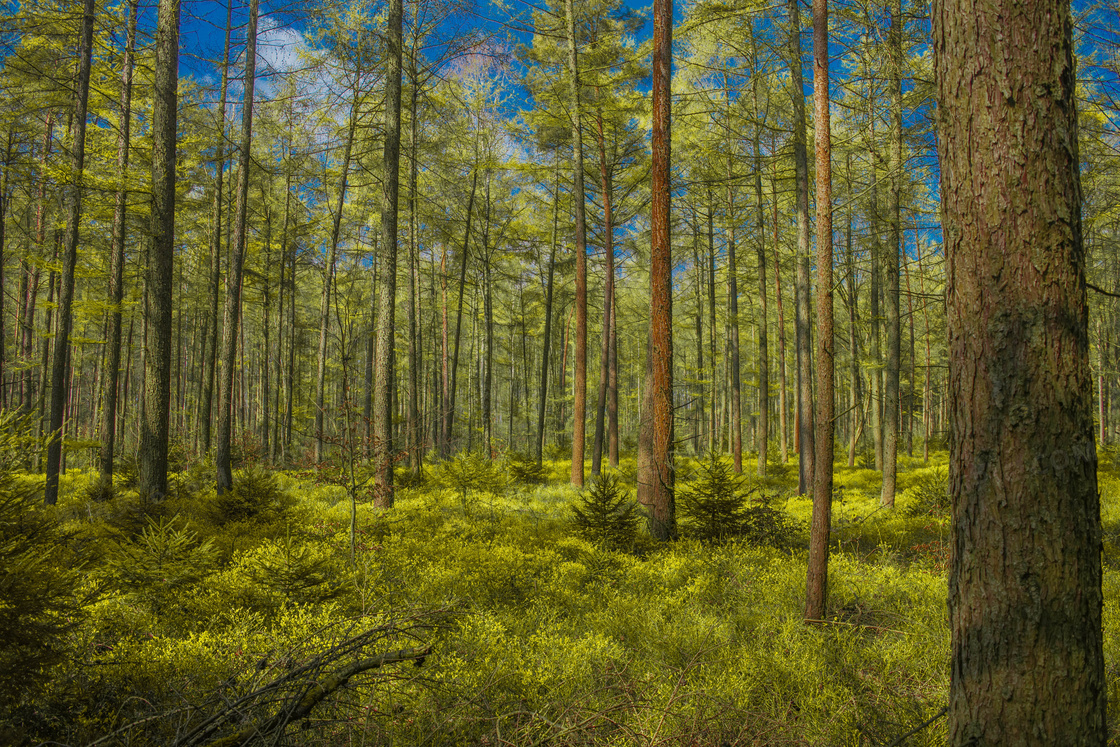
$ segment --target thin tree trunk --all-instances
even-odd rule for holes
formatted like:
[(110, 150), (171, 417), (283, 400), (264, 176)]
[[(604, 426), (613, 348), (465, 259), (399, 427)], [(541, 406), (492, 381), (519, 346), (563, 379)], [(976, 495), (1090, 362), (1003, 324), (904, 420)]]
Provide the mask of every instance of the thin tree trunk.
[(925, 352), (926, 356), (925, 375), (925, 383), (923, 399), (923, 461), (929, 462), (929, 441), (931, 434), (932, 403), (931, 372), (932, 359), (931, 350), (931, 340), (928, 305), (924, 288), (924, 274), (922, 266), (921, 243), (920, 238), (916, 243), (916, 257), (919, 279), (919, 288), (922, 298), (922, 303), (925, 331)]
[(779, 252), (778, 201), (776, 192), (777, 176), (777, 163), (776, 158), (773, 162), (774, 177), (772, 181), (775, 192), (772, 196), (773, 201), (772, 208), (773, 217), (775, 269), (775, 291), (778, 321), (779, 365), (779, 417), (781, 462), (785, 465), (788, 461), (788, 410), (787, 395), (788, 389), (786, 369), (787, 356), (785, 338), (785, 325), (781, 279), (781, 268)]
[(232, 452), (233, 383), (240, 324), (243, 265), (247, 241), (247, 220), (249, 173), (251, 165), (252, 121), (253, 116), (256, 58), (256, 41), (259, 0), (250, 0), (246, 42), (241, 131), (238, 164), (238, 179), (233, 240), (231, 245), (224, 308), (221, 356), (221, 373), (218, 396), (217, 441), (215, 452), (216, 484), (219, 495), (232, 487)]
[(121, 352), (122, 312), (125, 255), (127, 204), (126, 176), (129, 161), (132, 85), (137, 24), (138, 0), (129, 0), (126, 46), (122, 62), (120, 112), (120, 125), (117, 147), (118, 185), (115, 202), (111, 244), (109, 291), (110, 308), (106, 346), (107, 360), (106, 366), (107, 380), (104, 393), (101, 428), (100, 478), (106, 486), (111, 486), (113, 480), (118, 390)]
[[(862, 430), (862, 425), (859, 421), (860, 405), (863, 399), (860, 375), (858, 323), (858, 288), (855, 276), (855, 264), (852, 233), (853, 216), (849, 197), (849, 203), (845, 233), (846, 282), (848, 303), (850, 363), (849, 380), (851, 406), (848, 463), (849, 468), (855, 466), (859, 436)], [(850, 154), (847, 161), (848, 191), (851, 195)]]
[(805, 615), (807, 621), (825, 619), (827, 604), (827, 579), (831, 517), (835, 428), (833, 294), (832, 212), (831, 178), (831, 143), (829, 93), (828, 0), (813, 0), (814, 97), (815, 114), (817, 238), (816, 247), (817, 282), (817, 388), (815, 444), (816, 448), (813, 477), (813, 508), (810, 534)]
[(410, 49), (409, 77), (410, 81), (410, 147), (408, 192), (410, 293), (408, 318), (409, 332), (409, 380), (408, 427), (407, 443), (409, 470), (415, 477), (421, 473), (423, 456), (421, 421), (419, 403), (422, 361), (422, 330), (420, 308), (420, 278), (417, 231), (418, 227), (416, 207), (418, 172), (418, 109), (419, 87), (416, 57), (416, 45), (415, 40)]
[(391, 508), (394, 502), (393, 487), (394, 442), (393, 425), (393, 394), (395, 390), (395, 317), (398, 238), (399, 164), (400, 146), (403, 13), (402, 0), (390, 0), (388, 10), (387, 57), (385, 104), (385, 137), (383, 161), (384, 177), (384, 204), (382, 212), (381, 282), (377, 334), (378, 346), (375, 367), (374, 412), (374, 434), (375, 450), (374, 473), (375, 490), (374, 505), (379, 508)]
[[(67, 212), (66, 234), (58, 309), (58, 327), (54, 341), (54, 352), (52, 369), (45, 486), (45, 503), (52, 506), (57, 502), (59, 472), (61, 465), (64, 411), (66, 400), (66, 383), (75, 275), (80, 228), (81, 205), (84, 176), (86, 120), (91, 67), (95, 5), (94, 0), (84, 0), (78, 63), (78, 76), (75, 89), (72, 135), (72, 182), (67, 185), (64, 193)], [(142, 489), (156, 484), (149, 480), (141, 485)]]
[(481, 399), (485, 449), (487, 459), (493, 459), (492, 428), (493, 421), (492, 404), (493, 380), (492, 382), (494, 336), (493, 319), (491, 250), (490, 245), (491, 211), (491, 184), (492, 172), (487, 169), (484, 197), (485, 197), (484, 220), (482, 236), (483, 280), (483, 297), (485, 332), (485, 354), (483, 358), (483, 374), (480, 382), (482, 386)]
[[(756, 211), (758, 226), (756, 257), (757, 264), (759, 301), (758, 322), (758, 350), (759, 354), (758, 399), (759, 417), (757, 435), (758, 458), (757, 462), (758, 476), (765, 476), (767, 471), (767, 459), (769, 444), (769, 378), (768, 323), (765, 236), (765, 209), (763, 199), (761, 141), (760, 127), (756, 127), (753, 142), (754, 156)], [(753, 90), (756, 111), (759, 107), (758, 94), (758, 80), (756, 79)]]
[(555, 260), (557, 246), (560, 193), (559, 172), (559, 157), (557, 153), (554, 172), (554, 189), (552, 231), (550, 245), (546, 288), (544, 337), (542, 342), (541, 375), (538, 405), (538, 413), (536, 443), (536, 454), (538, 467), (542, 464), (543, 456), (544, 433), (550, 362), (553, 309)]
[(790, 59), (792, 78), (792, 96), (794, 108), (794, 132), (793, 139), (797, 196), (798, 257), (796, 281), (796, 344), (798, 364), (798, 408), (797, 425), (799, 456), (799, 493), (807, 494), (812, 483), (814, 451), (813, 440), (814, 415), (813, 411), (812, 372), (809, 353), (810, 347), (810, 242), (806, 121), (804, 108), (804, 91), (800, 35), (801, 26), (798, 0), (789, 0), (790, 26)]
[(463, 308), (467, 262), (469, 254), (469, 242), (473, 209), (476, 193), (478, 172), (477, 167), (472, 170), (471, 190), (467, 208), (460, 268), (454, 345), (451, 366), (450, 392), (443, 415), (443, 445), (445, 452), (441, 455), (445, 458), (450, 457), (452, 431), (456, 410), (457, 378), (460, 349)]
[(674, 481), (673, 424), (672, 258), (670, 220), (671, 116), (671, 48), (673, 0), (654, 0), (652, 92), (651, 239), (650, 266), (651, 290), (647, 391), (648, 413), (644, 413), (649, 429), (649, 437), (641, 440), (639, 447), (638, 500), (648, 508), (650, 536), (663, 541), (675, 538), (677, 532), (675, 510)]
[(586, 238), (584, 171), (578, 57), (573, 0), (566, 0), (569, 76), (573, 150), (573, 199), (574, 203), (576, 270), (575, 307), (576, 323), (573, 424), (571, 483), (581, 488), (584, 483), (584, 462), (586, 417), (587, 297)]
[(592, 453), (592, 475), (600, 474), (604, 441), (605, 419), (610, 373), (610, 350), (612, 307), (614, 300), (614, 252), (612, 198), (613, 181), (612, 166), (607, 163), (602, 114), (601, 107), (596, 114), (597, 129), (603, 209), (603, 246), (605, 258), (604, 309), (602, 332), (600, 371), (594, 442)]
[(728, 142), (728, 156), (727, 169), (728, 179), (726, 191), (727, 197), (728, 309), (729, 338), (730, 354), (729, 364), (730, 374), (730, 437), (734, 470), (736, 474), (742, 474), (742, 445), (741, 388), (739, 336), (737, 249), (735, 231), (735, 203), (731, 177), (731, 150)]
[(885, 372), (884, 401), (883, 476), (881, 502), (883, 506), (892, 507), (895, 499), (897, 472), (897, 457), (900, 423), (901, 319), (900, 314), (900, 259), (902, 248), (900, 198), (902, 175), (902, 111), (901, 85), (902, 63), (902, 31), (901, 0), (892, 0), (890, 33), (888, 37), (891, 102), (890, 187), (889, 199), (890, 223), (890, 239), (886, 267), (886, 296), (887, 358)]

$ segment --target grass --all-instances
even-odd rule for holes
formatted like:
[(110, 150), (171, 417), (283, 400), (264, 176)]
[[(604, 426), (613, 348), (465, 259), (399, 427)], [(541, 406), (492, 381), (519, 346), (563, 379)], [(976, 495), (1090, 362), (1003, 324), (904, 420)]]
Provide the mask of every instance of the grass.
[[(799, 528), (780, 547), (757, 547), (738, 540), (708, 545), (688, 538), (662, 547), (643, 537), (626, 553), (595, 545), (580, 535), (572, 519), (576, 489), (560, 482), (569, 472), (568, 462), (545, 463), (546, 484), (491, 486), (479, 492), (431, 479), (421, 487), (400, 490), (392, 512), (358, 506), (358, 567), (348, 568), (350, 505), (342, 488), (317, 484), (309, 473), (277, 476), (287, 501), (251, 522), (217, 518), (213, 490), (189, 489), (157, 508), (164, 535), (136, 520), (134, 496), (95, 504), (82, 496), (91, 476), (66, 474), (58, 514), (71, 541), (85, 541), (89, 583), (102, 591), (71, 635), (72, 663), (55, 672), (49, 687), (14, 710), (10, 740), (87, 743), (155, 714), (167, 714), (105, 740), (109, 744), (167, 744), (206, 709), (282, 674), (281, 662), (327, 662), (356, 631), (385, 630), (370, 642), (371, 652), (421, 643), (434, 648), (423, 664), (358, 678), (284, 738), (291, 744), (446, 745), (885, 745), (938, 712), (947, 701), (949, 637), (946, 609), (947, 517), (937, 489), (946, 474), (946, 454), (937, 454), (929, 463), (904, 463), (896, 509), (879, 508), (879, 476), (871, 470), (837, 468), (828, 624), (806, 627), (802, 619), (809, 499), (794, 494), (795, 471), (779, 467), (759, 487)], [(1105, 638), (1110, 696), (1120, 696), (1120, 478), (1103, 459), (1101, 482), (1106, 539)], [(907, 740), (906, 745), (943, 744), (943, 718)], [(244, 718), (259, 719), (271, 706), (257, 704)]]

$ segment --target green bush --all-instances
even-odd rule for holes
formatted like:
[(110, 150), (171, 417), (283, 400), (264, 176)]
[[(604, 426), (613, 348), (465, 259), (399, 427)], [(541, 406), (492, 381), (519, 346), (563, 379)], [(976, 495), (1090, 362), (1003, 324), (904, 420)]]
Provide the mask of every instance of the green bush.
[(947, 468), (932, 468), (916, 479), (908, 491), (913, 500), (910, 510), (911, 515), (925, 514), (943, 516), (947, 516), (950, 511), (950, 504)]
[(677, 505), (682, 524), (688, 533), (702, 540), (721, 540), (741, 533), (747, 516), (746, 498), (742, 491), (744, 482), (742, 477), (734, 473), (730, 464), (724, 459), (712, 455), (709, 459), (696, 466), (696, 478), (678, 492)]
[(460, 453), (439, 466), (441, 481), (453, 488), (459, 496), (462, 503), (466, 506), (471, 493), (483, 493), (497, 496), (503, 494), (508, 486), (508, 478), (499, 466), (478, 451)]
[(55, 522), (39, 505), (41, 497), (37, 489), (18, 481), (6, 470), (0, 470), (0, 642), (0, 682), (19, 683), (19, 688), (0, 687), (0, 709), (9, 705), (29, 688), (45, 679), (50, 668), (64, 657), (65, 645), (64, 636), (76, 625), (81, 608), (77, 593), (80, 582), (76, 572), (77, 564), (65, 547)]
[(213, 568), (217, 556), (210, 540), (200, 541), (197, 533), (177, 525), (176, 517), (169, 519), (161, 517), (149, 520), (147, 528), (136, 539), (120, 541), (109, 555), (103, 572), (115, 585), (130, 597), (144, 604), (154, 612), (158, 613), (189, 587), (203, 579)]
[(628, 549), (634, 545), (640, 515), (637, 504), (631, 499), (628, 490), (612, 472), (601, 474), (591, 482), (572, 506), (576, 524), (584, 535), (592, 541), (617, 549)]
[(346, 577), (346, 573), (340, 561), (327, 545), (294, 541), (289, 530), (284, 538), (268, 542), (246, 554), (241, 562), (254, 585), (265, 592), (275, 603), (318, 604), (338, 597), (346, 590), (343, 581)]
[(511, 451), (506, 454), (505, 464), (509, 477), (516, 483), (527, 485), (543, 484), (546, 480), (546, 470), (527, 454)]
[(275, 475), (264, 468), (254, 465), (235, 473), (232, 488), (216, 495), (213, 501), (214, 522), (220, 526), (232, 522), (253, 520), (263, 522), (272, 522), (283, 518), (292, 505), (292, 500), (281, 488)]

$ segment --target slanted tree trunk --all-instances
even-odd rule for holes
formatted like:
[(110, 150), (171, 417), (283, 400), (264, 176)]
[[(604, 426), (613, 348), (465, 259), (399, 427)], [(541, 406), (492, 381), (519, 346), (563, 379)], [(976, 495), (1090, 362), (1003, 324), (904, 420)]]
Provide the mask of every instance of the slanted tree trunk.
[(813, 407), (812, 374), (809, 351), (810, 347), (810, 271), (810, 242), (806, 121), (804, 107), (804, 90), (800, 36), (801, 26), (798, 0), (789, 0), (790, 27), (790, 58), (794, 112), (793, 146), (797, 195), (798, 253), (796, 281), (796, 343), (798, 367), (797, 432), (799, 455), (799, 493), (809, 493), (813, 477)]
[(393, 488), (394, 439), (393, 435), (393, 394), (395, 390), (395, 321), (399, 188), (403, 14), (402, 0), (390, 0), (388, 10), (387, 52), (388, 62), (385, 96), (385, 139), (383, 160), (384, 176), (384, 206), (382, 211), (381, 284), (379, 302), (374, 398), (374, 440), (376, 448), (374, 460), (375, 488), (374, 505), (380, 508), (391, 508), (394, 500)]
[(250, 0), (246, 42), (241, 129), (238, 162), (238, 177), (233, 238), (230, 253), (224, 306), (221, 357), (221, 374), (218, 397), (217, 440), (215, 452), (216, 486), (219, 494), (233, 487), (232, 473), (233, 387), (241, 309), (242, 274), (247, 240), (247, 218), (249, 173), (251, 165), (252, 124), (254, 101), (257, 23), (260, 0)]
[[(54, 352), (52, 364), (45, 486), (45, 503), (52, 506), (57, 502), (59, 474), (61, 465), (64, 410), (66, 405), (66, 387), (75, 275), (79, 239), (85, 156), (85, 140), (88, 98), (91, 66), (95, 4), (94, 0), (84, 0), (78, 57), (78, 76), (75, 87), (72, 138), (71, 182), (66, 185), (65, 196), (67, 219), (58, 312), (58, 326), (54, 341)], [(150, 479), (141, 483), (141, 495), (145, 494), (144, 488), (150, 489), (159, 482)], [(142, 455), (141, 464), (149, 468), (148, 478), (157, 462), (144, 463)], [(162, 484), (166, 486), (166, 474)]]
[(584, 172), (579, 71), (575, 19), (573, 0), (566, 0), (569, 74), (573, 148), (573, 200), (575, 227), (576, 276), (575, 301), (576, 326), (575, 355), (571, 483), (582, 488), (584, 482), (584, 463), (586, 418), (587, 298), (586, 238)]
[(937, 85), (942, 212), (947, 263), (946, 292), (949, 335), (950, 487), (953, 514), (949, 601), (952, 642), (948, 730), (951, 745), (1103, 746), (1107, 740), (1105, 675), (1102, 638), (1101, 533), (1087, 319), (1086, 258), (1082, 229), (1071, 10), (1064, 0), (979, 5), (958, 0), (940, 0), (932, 6)]
[(816, 247), (817, 291), (816, 414), (815, 453), (813, 480), (813, 508), (810, 532), (805, 618), (810, 621), (824, 619), (827, 605), (827, 581), (831, 512), (835, 426), (833, 296), (832, 214), (828, 25), (828, 0), (813, 0), (814, 99), (815, 113), (817, 239)]
[(652, 92), (651, 239), (650, 268), (651, 285), (649, 346), (647, 356), (647, 410), (643, 415), (648, 432), (639, 442), (638, 499), (648, 508), (650, 535), (659, 540), (674, 539), (677, 533), (674, 496), (673, 411), (672, 269), (670, 222), (671, 108), (671, 45), (673, 0), (654, 0)]
[(106, 381), (102, 405), (101, 432), (100, 477), (104, 485), (111, 486), (113, 479), (118, 391), (121, 353), (122, 313), (126, 233), (127, 202), (126, 179), (129, 160), (132, 86), (137, 25), (138, 0), (129, 0), (126, 43), (121, 74), (120, 126), (117, 147), (118, 185), (114, 209), (111, 248), (109, 288), (109, 314), (106, 347)]

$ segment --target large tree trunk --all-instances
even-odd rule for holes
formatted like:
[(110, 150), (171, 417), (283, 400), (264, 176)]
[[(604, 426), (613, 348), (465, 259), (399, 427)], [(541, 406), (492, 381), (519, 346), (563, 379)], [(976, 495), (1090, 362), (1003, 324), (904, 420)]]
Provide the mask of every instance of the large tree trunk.
[(892, 0), (890, 29), (888, 43), (890, 63), (891, 121), (889, 170), (890, 174), (889, 210), (890, 236), (886, 259), (886, 299), (887, 355), (883, 407), (883, 478), (881, 498), (882, 505), (892, 507), (895, 501), (900, 414), (899, 400), (901, 359), (900, 276), (901, 236), (901, 213), (900, 206), (902, 171), (901, 150), (902, 128), (901, 70), (902, 64), (902, 31), (901, 0)]
[(573, 147), (573, 200), (575, 227), (576, 276), (575, 301), (576, 325), (571, 482), (580, 488), (584, 483), (584, 463), (586, 418), (587, 298), (586, 238), (584, 173), (583, 150), (577, 43), (573, 0), (566, 0), (570, 94)]
[(375, 488), (374, 506), (389, 509), (393, 504), (393, 468), (394, 460), (393, 417), (393, 394), (395, 390), (395, 321), (399, 186), (399, 169), (401, 114), (402, 43), (403, 13), (402, 0), (390, 0), (388, 10), (387, 50), (388, 62), (385, 96), (385, 138), (383, 159), (384, 179), (384, 204), (382, 212), (381, 281), (379, 304), (374, 398)]
[[(51, 381), (45, 488), (45, 501), (48, 506), (57, 502), (59, 473), (61, 464), (64, 410), (66, 403), (66, 384), (77, 252), (79, 240), (85, 154), (85, 140), (88, 96), (90, 82), (95, 4), (94, 0), (84, 0), (78, 63), (78, 76), (75, 89), (72, 134), (72, 181), (66, 186), (65, 195), (67, 214), (66, 233), (58, 311), (58, 328), (55, 336)], [(149, 480), (141, 483), (142, 495), (145, 487), (149, 488), (160, 483)], [(163, 143), (157, 142), (153, 150)], [(166, 474), (162, 484), (166, 486)]]
[(638, 498), (648, 509), (650, 535), (659, 540), (673, 539), (677, 533), (674, 496), (673, 411), (672, 268), (670, 221), (671, 111), (671, 70), (672, 0), (654, 0), (652, 92), (651, 239), (650, 268), (651, 285), (647, 393), (648, 410), (642, 413), (648, 424), (648, 437), (639, 440)]
[(809, 492), (813, 477), (813, 411), (812, 372), (809, 353), (810, 345), (809, 317), (810, 313), (810, 241), (807, 152), (807, 131), (804, 107), (804, 90), (800, 36), (801, 26), (798, 0), (789, 0), (790, 27), (790, 58), (794, 112), (794, 126), (793, 143), (797, 196), (798, 256), (795, 287), (797, 299), (795, 312), (796, 344), (798, 368), (797, 435), (799, 454), (799, 493), (804, 494)]
[(129, 162), (132, 88), (137, 21), (138, 0), (130, 0), (126, 42), (121, 77), (120, 126), (117, 145), (118, 185), (114, 209), (111, 248), (109, 291), (110, 310), (108, 323), (106, 377), (102, 408), (101, 431), (100, 478), (106, 486), (111, 486), (113, 479), (119, 375), (120, 369), (122, 325), (122, 310), (125, 256), (127, 204), (126, 177)]
[(952, 641), (948, 736), (952, 745), (1105, 745), (1107, 692), (1102, 645), (1101, 531), (1094, 438), (1078, 149), (1078, 131), (1070, 6), (1062, 0), (980, 5), (959, 0), (941, 0), (932, 6), (936, 58), (942, 210), (947, 263), (951, 440), (950, 487), (953, 509), (949, 604)]
[(216, 485), (219, 495), (232, 487), (232, 437), (233, 383), (241, 309), (242, 274), (247, 241), (247, 219), (249, 174), (251, 167), (252, 124), (254, 101), (257, 23), (260, 0), (250, 0), (245, 57), (245, 69), (238, 165), (238, 176), (234, 231), (230, 253), (224, 306), (221, 357), (221, 373), (218, 396), (217, 441), (215, 452)]
[(817, 282), (816, 423), (813, 483), (813, 506), (809, 549), (805, 617), (808, 621), (825, 619), (827, 600), (827, 578), (831, 516), (835, 427), (833, 297), (831, 162), (829, 91), (828, 0), (813, 0), (813, 28), (817, 227), (816, 256)]

